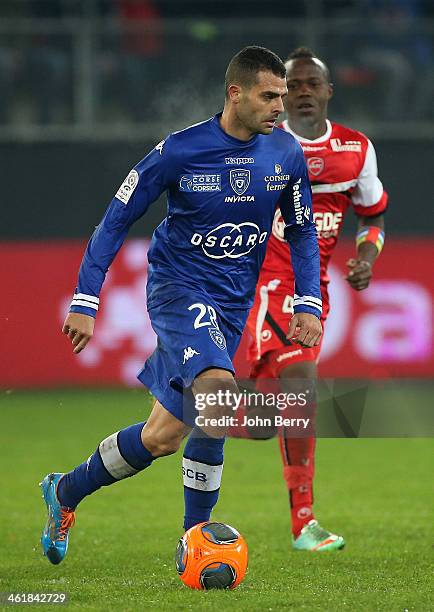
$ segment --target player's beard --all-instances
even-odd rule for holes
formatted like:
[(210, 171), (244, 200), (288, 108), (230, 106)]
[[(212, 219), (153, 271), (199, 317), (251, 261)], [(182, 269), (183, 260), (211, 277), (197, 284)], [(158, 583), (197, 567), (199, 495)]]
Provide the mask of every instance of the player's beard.
[(272, 132), (272, 127), (271, 130), (266, 128), (263, 122), (267, 118), (263, 118), (258, 115), (258, 113), (252, 110), (249, 104), (246, 104), (243, 108), (239, 109), (237, 115), (238, 119), (245, 129), (251, 133), (251, 137), (257, 134), (268, 134)]

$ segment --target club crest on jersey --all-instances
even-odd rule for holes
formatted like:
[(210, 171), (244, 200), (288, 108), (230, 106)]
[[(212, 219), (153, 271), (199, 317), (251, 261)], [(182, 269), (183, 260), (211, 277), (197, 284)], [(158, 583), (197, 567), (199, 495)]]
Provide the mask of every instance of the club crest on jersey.
[(224, 350), (226, 349), (226, 342), (225, 338), (223, 334), (220, 330), (212, 328), (208, 329), (210, 336), (213, 341), (217, 346), (219, 349)]
[(280, 174), (282, 170), (282, 169), (281, 165), (276, 163), (274, 167), (275, 174)]
[(310, 174), (316, 177), (317, 176), (324, 170), (324, 161), (322, 158), (316, 157), (312, 157), (308, 159), (308, 169)]
[(244, 194), (248, 188), (250, 184), (250, 170), (244, 169), (231, 169), (230, 172), (230, 184), (235, 193), (240, 196)]

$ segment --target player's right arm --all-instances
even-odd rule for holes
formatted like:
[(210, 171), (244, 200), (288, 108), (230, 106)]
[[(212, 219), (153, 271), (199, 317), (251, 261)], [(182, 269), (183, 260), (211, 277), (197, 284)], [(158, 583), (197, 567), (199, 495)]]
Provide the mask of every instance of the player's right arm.
[(145, 214), (150, 204), (156, 200), (172, 183), (176, 175), (176, 161), (171, 136), (154, 149), (132, 169), (112, 200), (102, 220), (95, 230), (88, 244), (79, 270), (78, 283), (68, 314), (61, 331), (68, 336), (72, 343), (74, 354), (83, 350), (93, 335), (94, 324), (99, 305), (99, 296), (108, 269), (122, 245), (132, 224)]

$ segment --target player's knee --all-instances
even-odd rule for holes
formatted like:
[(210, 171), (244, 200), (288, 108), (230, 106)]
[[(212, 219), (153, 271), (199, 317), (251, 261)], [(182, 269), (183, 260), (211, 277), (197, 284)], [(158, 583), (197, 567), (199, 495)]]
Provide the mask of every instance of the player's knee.
[[(210, 394), (214, 396), (220, 392), (226, 397), (234, 397), (239, 391), (237, 384), (232, 373), (226, 370), (217, 368), (213, 368), (201, 373), (193, 382), (193, 392), (196, 396), (199, 392), (202, 396), (205, 395)], [(230, 393), (226, 396), (226, 390)]]
[(195, 379), (194, 383), (203, 383), (206, 381), (217, 381), (223, 384), (235, 384), (234, 376), (232, 372), (221, 368), (209, 368), (200, 373)]

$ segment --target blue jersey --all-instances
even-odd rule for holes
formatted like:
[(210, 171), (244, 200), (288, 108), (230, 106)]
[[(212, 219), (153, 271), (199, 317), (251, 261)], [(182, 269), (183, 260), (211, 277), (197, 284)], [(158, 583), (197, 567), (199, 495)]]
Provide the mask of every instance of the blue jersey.
[(148, 308), (153, 308), (175, 286), (202, 290), (219, 310), (224, 311), (235, 327), (243, 327), (247, 311), (252, 304), (259, 271), (263, 261), (275, 211), (279, 206), (286, 224), (285, 236), (289, 243), (295, 278), (295, 293), (303, 298), (295, 308), (295, 312), (306, 312), (321, 316), (321, 298), (319, 280), (319, 255), (311, 202), (311, 193), (303, 151), (294, 137), (277, 127), (270, 135), (257, 135), (248, 141), (241, 141), (227, 134), (220, 126), (220, 114), (210, 119), (170, 135), (133, 168), (117, 192), (88, 245), (80, 268), (78, 286), (69, 311), (95, 316), (98, 309), (100, 291), (107, 271), (133, 223), (145, 214), (148, 208), (163, 192), (167, 192), (167, 216), (154, 232), (149, 252)]

